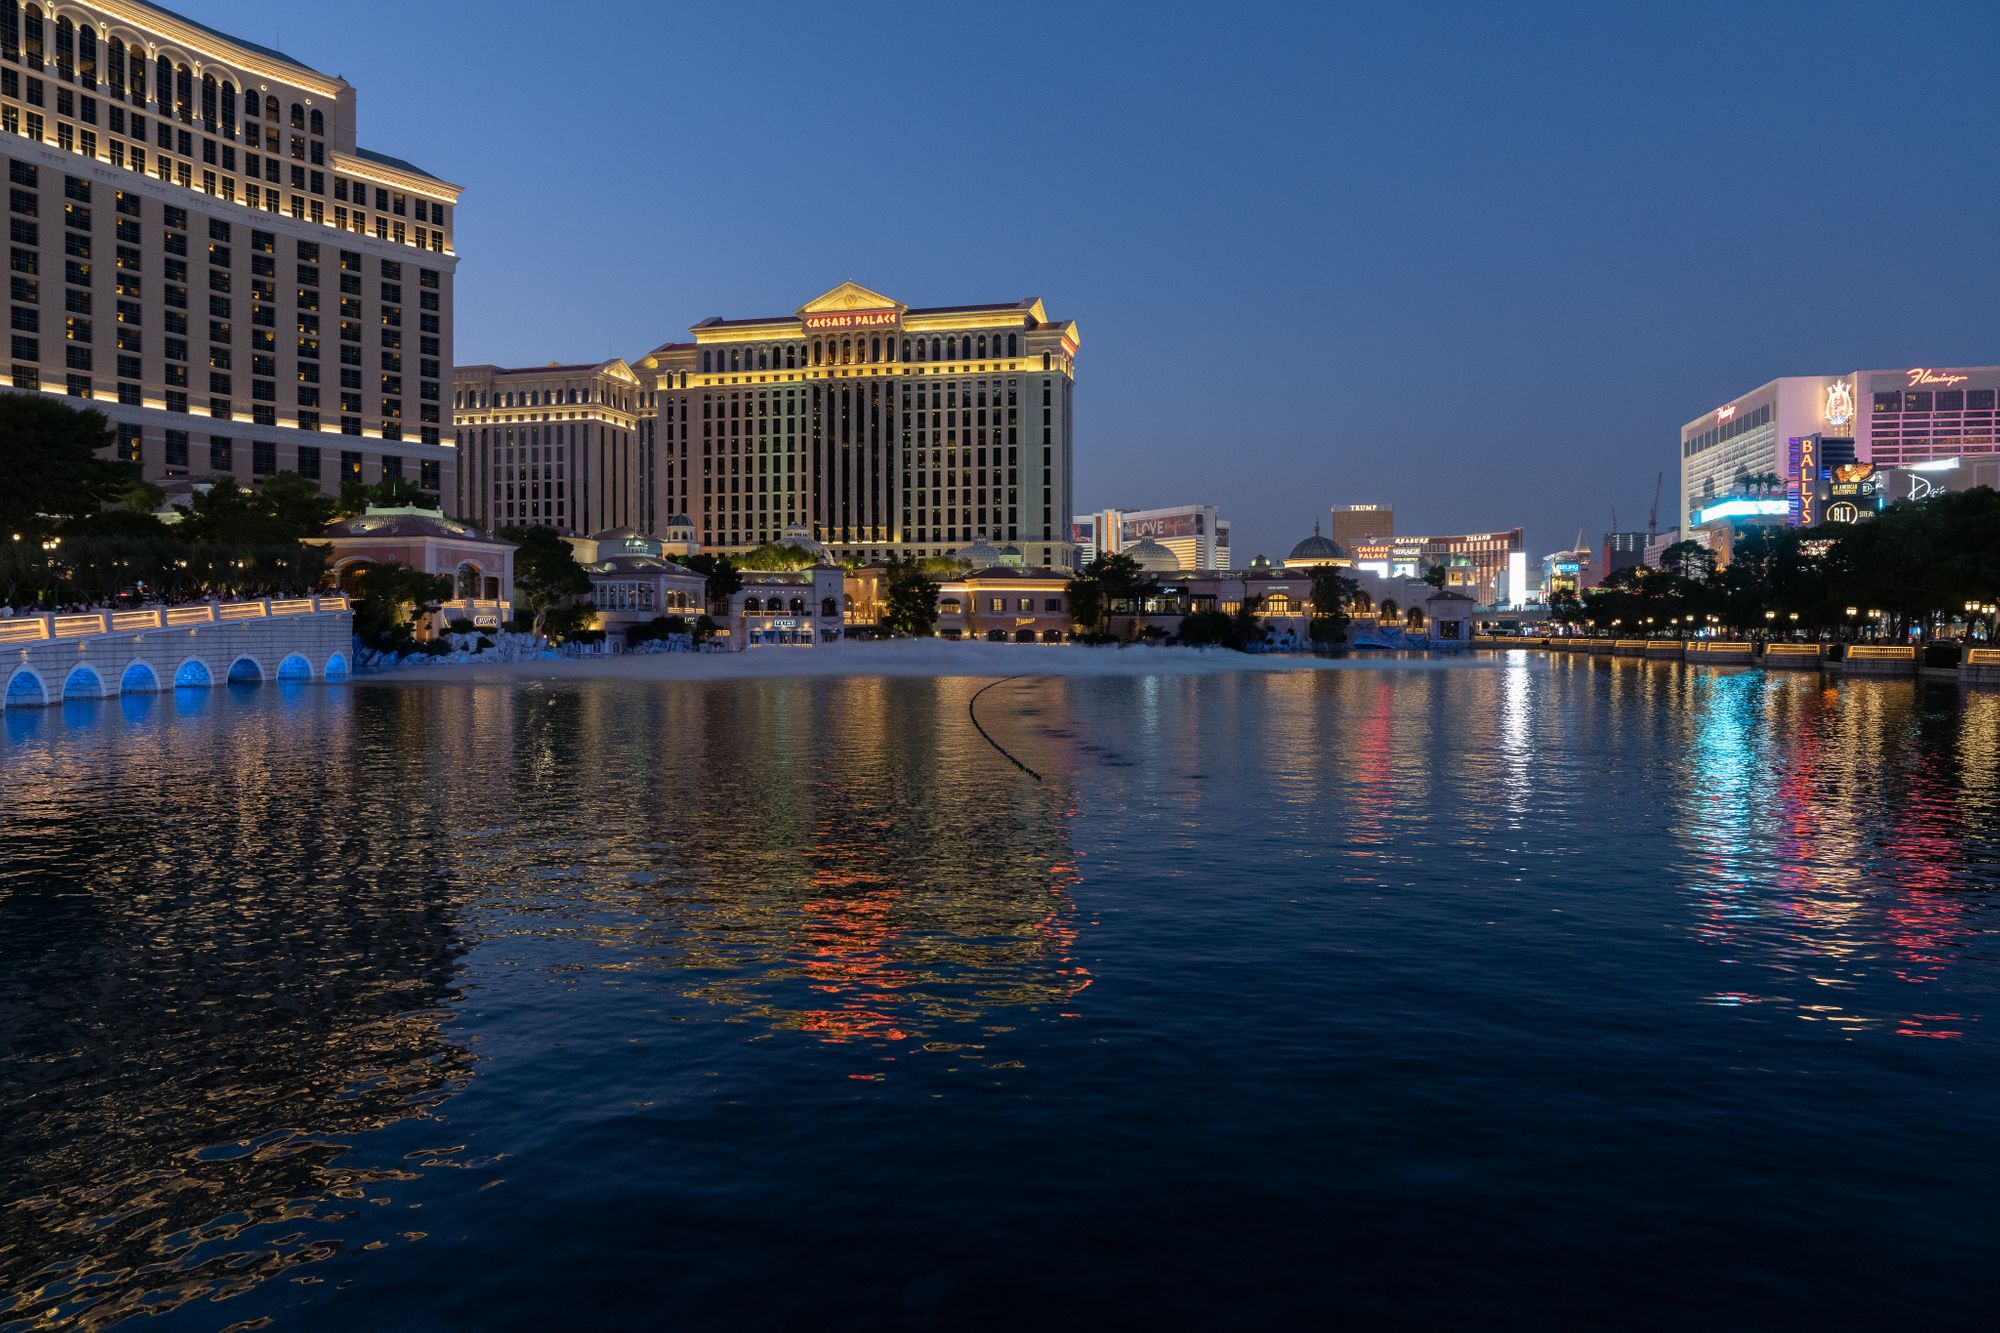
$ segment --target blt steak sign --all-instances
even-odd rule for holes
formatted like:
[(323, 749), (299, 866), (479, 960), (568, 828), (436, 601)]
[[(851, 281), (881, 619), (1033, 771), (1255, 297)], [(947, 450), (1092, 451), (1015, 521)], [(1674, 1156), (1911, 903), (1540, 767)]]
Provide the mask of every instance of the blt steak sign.
[(806, 314), (803, 318), (804, 328), (809, 331), (875, 328), (896, 325), (897, 313), (893, 308), (885, 310), (847, 311)]

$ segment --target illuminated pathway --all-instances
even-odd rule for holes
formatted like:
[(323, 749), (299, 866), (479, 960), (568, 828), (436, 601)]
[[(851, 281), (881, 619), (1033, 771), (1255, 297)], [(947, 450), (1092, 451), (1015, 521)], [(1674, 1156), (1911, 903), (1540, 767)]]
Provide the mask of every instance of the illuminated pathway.
[(348, 676), (353, 617), (345, 596), (193, 604), (175, 607), (65, 615), (39, 615), (0, 620), (0, 677), (5, 677), (4, 708), (51, 705), (67, 699), (100, 698), (236, 682), (343, 680)]

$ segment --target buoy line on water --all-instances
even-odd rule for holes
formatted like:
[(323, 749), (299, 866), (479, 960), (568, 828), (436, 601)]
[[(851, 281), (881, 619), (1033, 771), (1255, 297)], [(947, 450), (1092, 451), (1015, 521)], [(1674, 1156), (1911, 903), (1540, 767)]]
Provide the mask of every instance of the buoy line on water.
[(975, 693), (968, 702), (968, 714), (972, 723), (983, 739), (1011, 763), (1039, 783), (1043, 781), (1042, 775), (1021, 761), (993, 738), (982, 725), (976, 715), (976, 705), (979, 698), (988, 690), (1000, 684), (1027, 678), (1034, 673), (1022, 673), (990, 682)]

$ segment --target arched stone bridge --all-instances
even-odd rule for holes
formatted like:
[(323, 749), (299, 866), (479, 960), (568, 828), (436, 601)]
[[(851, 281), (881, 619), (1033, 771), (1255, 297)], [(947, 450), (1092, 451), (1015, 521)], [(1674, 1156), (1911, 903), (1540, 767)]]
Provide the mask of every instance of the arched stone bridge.
[(0, 707), (49, 706), (67, 699), (96, 698), (237, 683), (344, 681), (350, 673), (352, 614), (345, 596), (190, 604), (168, 608), (0, 618)]

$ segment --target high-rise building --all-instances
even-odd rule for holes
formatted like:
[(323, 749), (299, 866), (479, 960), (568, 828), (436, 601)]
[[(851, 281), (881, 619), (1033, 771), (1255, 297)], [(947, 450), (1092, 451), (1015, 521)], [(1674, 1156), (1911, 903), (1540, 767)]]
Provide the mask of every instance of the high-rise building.
[(1331, 537), (1342, 548), (1351, 552), (1358, 546), (1386, 543), (1393, 539), (1393, 508), (1386, 505), (1364, 504), (1333, 505), (1332, 512)]
[(486, 365), (455, 367), (454, 424), (458, 458), (454, 513), (485, 528), (541, 524), (578, 537), (617, 527), (645, 528), (642, 502), (650, 483), (637, 439), (642, 388), (639, 378), (625, 361), (507, 369)]
[(1230, 525), (1213, 505), (1182, 505), (1173, 507), (1119, 511), (1121, 548), (1149, 539), (1172, 552), (1183, 571), (1230, 569)]
[(1001, 304), (913, 308), (849, 281), (781, 317), (705, 320), (691, 328), (694, 341), (666, 344), (641, 360), (642, 372), (655, 375), (656, 511), (691, 515), (703, 549), (741, 550), (780, 539), (788, 526), (802, 526), (837, 558), (944, 555), (981, 537), (1019, 547), (1031, 565), (1071, 565), (1072, 404), (1078, 335), (1074, 322), (1050, 319), (1039, 298)]
[(443, 411), (451, 399), (453, 214), (460, 189), (402, 160), (357, 147), (355, 89), (283, 53), (214, 30), (141, 0), (108, 0), (60, 7), (0, 0), (0, 152), (8, 175), (10, 357), (0, 364), (7, 388), (63, 395), (112, 419), (117, 457), (140, 463), (149, 480), (228, 475), (247, 485), (280, 470), (295, 470), (334, 492), (343, 481), (401, 478), (444, 496), (452, 493), (454, 453), (443, 437)]
[(1605, 532), (1593, 583), (1600, 584), (1613, 573), (1623, 569), (1643, 566), (1648, 534), (1642, 531)]
[(1122, 550), (1122, 512), (1114, 509), (1073, 516), (1071, 538), (1075, 546), (1075, 560), (1079, 569), (1101, 556), (1115, 554)]

